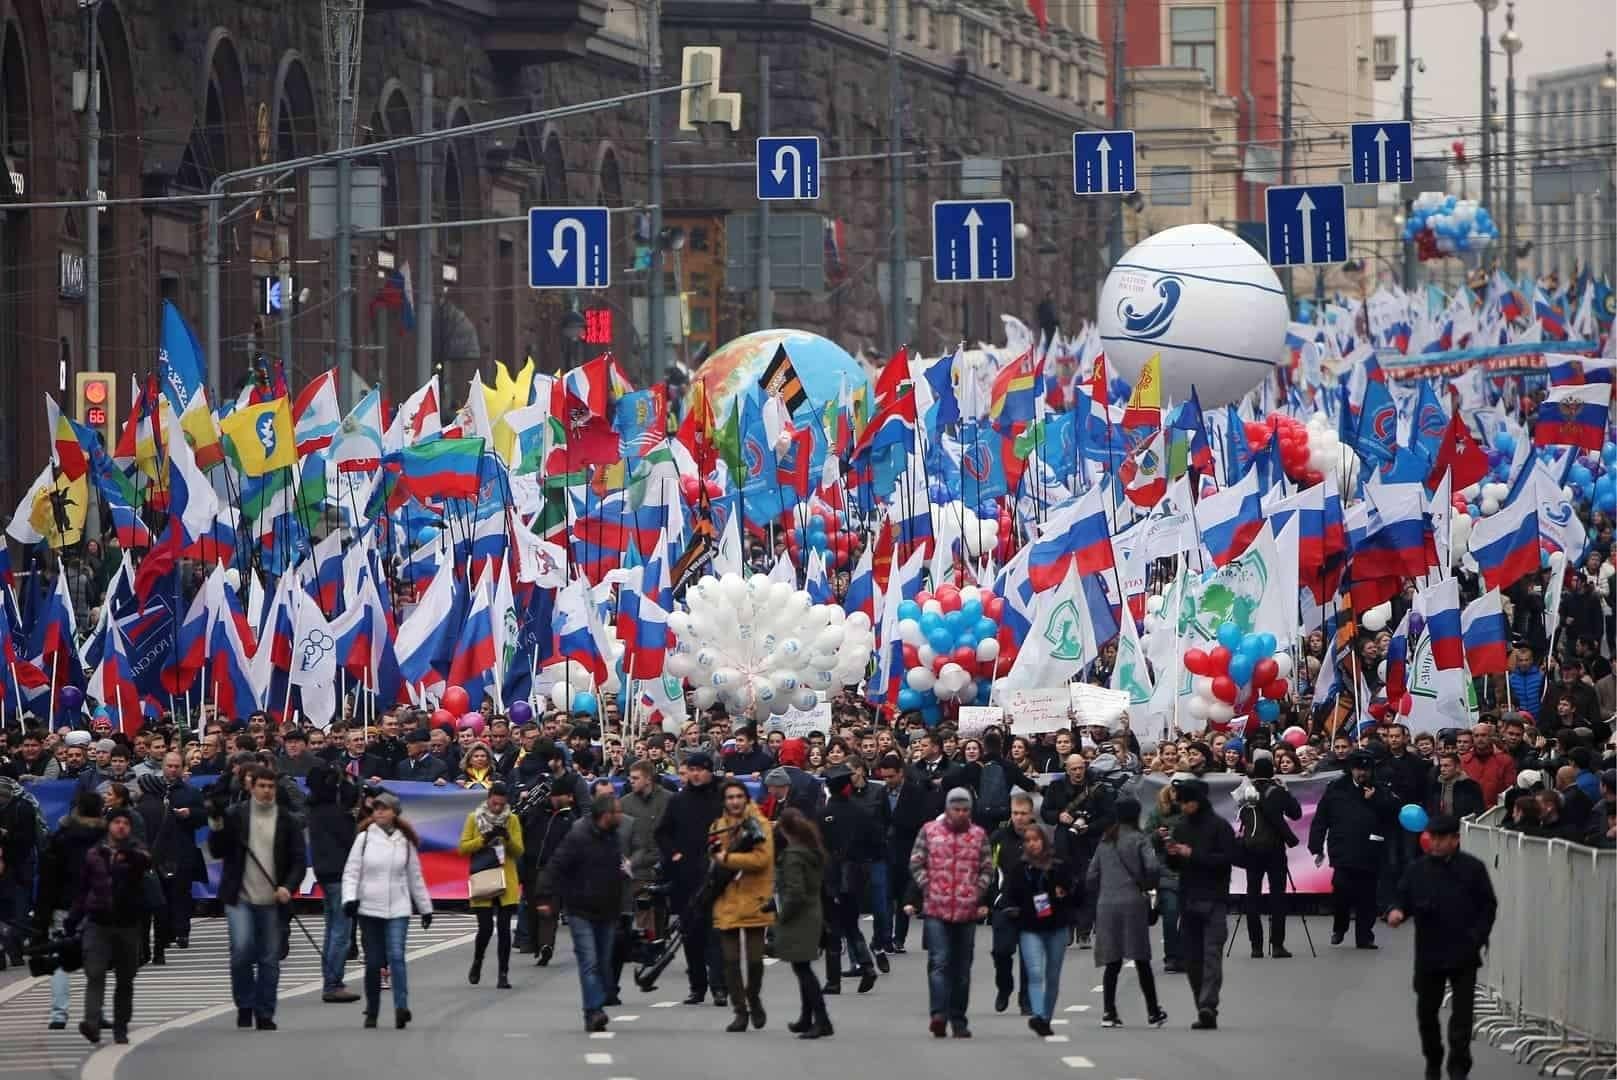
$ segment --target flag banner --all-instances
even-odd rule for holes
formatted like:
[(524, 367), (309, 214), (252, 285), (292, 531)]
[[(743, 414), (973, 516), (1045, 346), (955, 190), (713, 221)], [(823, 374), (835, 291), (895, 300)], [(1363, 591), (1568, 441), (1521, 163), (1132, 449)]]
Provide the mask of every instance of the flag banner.
[(807, 392), (793, 365), (783, 343), (777, 349), (773, 357), (759, 378), (759, 385), (766, 396), (777, 397), (782, 401), (789, 413), (795, 413), (799, 407), (808, 403), (809, 399)]

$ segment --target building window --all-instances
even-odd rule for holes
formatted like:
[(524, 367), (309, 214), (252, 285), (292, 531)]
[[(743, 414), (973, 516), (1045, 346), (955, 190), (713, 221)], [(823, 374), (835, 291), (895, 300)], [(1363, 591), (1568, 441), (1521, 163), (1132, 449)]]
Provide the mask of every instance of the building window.
[(1192, 206), (1191, 187), (1191, 169), (1186, 166), (1159, 166), (1152, 166), (1150, 184), (1150, 203), (1157, 206)]
[(1216, 60), (1216, 7), (1180, 7), (1170, 9), (1170, 32), (1173, 66), (1200, 68), (1213, 86), (1217, 87)]

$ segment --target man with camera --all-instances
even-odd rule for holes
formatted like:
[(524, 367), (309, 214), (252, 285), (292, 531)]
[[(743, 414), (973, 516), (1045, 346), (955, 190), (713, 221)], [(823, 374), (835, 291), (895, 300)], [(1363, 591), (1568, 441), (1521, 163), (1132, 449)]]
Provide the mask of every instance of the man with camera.
[(209, 804), (210, 852), (222, 862), (218, 898), (225, 911), (229, 935), (232, 991), (237, 1010), (237, 1027), (274, 1031), (284, 927), (279, 910), (289, 904), (307, 869), (307, 856), (302, 827), (289, 810), (278, 804), (276, 774), (269, 768), (254, 764), (243, 771), (242, 779), (250, 795), (247, 801), (228, 807), (213, 799)]
[[(1056, 854), (1070, 861), (1077, 880), (1083, 880), (1088, 864), (1114, 817), (1115, 793), (1113, 788), (1090, 773), (1088, 760), (1074, 752), (1064, 761), (1064, 776), (1051, 784), (1045, 792), (1041, 813), (1042, 820), (1056, 829)], [(1095, 916), (1094, 899), (1086, 896), (1080, 903), (1075, 926), (1080, 947), (1087, 948)]]
[(686, 783), (673, 797), (655, 831), (663, 865), (674, 887), (670, 893), (670, 909), (680, 913), (690, 992), (684, 1004), (702, 1004), (711, 986), (715, 1005), (723, 1007), (728, 1004), (718, 938), (712, 931), (712, 911), (701, 901), (709, 864), (709, 828), (723, 813), (723, 796), (713, 777), (713, 759), (704, 751), (695, 751), (686, 758)]
[(1269, 882), (1270, 956), (1279, 959), (1290, 958), (1292, 954), (1285, 948), (1286, 915), (1284, 898), (1287, 882), (1287, 850), (1298, 842), (1287, 820), (1300, 820), (1301, 808), (1296, 799), (1275, 777), (1273, 758), (1265, 754), (1254, 761), (1250, 770), (1251, 784), (1239, 788), (1240, 803), (1238, 814), (1240, 848), (1247, 881), (1248, 912), (1247, 925), (1252, 958), (1263, 959), (1262, 893), (1264, 882)]
[(1398, 801), (1388, 789), (1374, 783), (1374, 758), (1368, 751), (1358, 750), (1348, 756), (1348, 773), (1332, 782), (1323, 793), (1310, 829), (1309, 848), (1317, 866), (1322, 865), (1328, 850), (1333, 872), (1333, 945), (1343, 943), (1351, 916), (1355, 929), (1355, 946), (1360, 949), (1375, 949), (1374, 928), (1377, 912), (1377, 882), (1387, 854), (1387, 836), (1397, 829)]
[(79, 891), (65, 925), (69, 934), (85, 922), (83, 950), (86, 981), (84, 1015), (78, 1029), (87, 1041), (99, 1044), (103, 1025), (106, 977), (110, 968), (116, 975), (112, 1032), (115, 1043), (126, 1044), (133, 1007), (133, 982), (139, 966), (140, 923), (143, 912), (143, 880), (151, 862), (147, 852), (133, 838), (132, 812), (125, 806), (107, 811), (105, 838), (87, 851), (79, 880)]

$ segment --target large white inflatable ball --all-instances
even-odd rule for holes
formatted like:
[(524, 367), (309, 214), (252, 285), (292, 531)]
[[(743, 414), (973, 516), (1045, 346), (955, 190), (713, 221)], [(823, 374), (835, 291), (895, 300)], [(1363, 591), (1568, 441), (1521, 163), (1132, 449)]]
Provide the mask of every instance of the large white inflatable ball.
[(1191, 224), (1160, 231), (1129, 250), (1108, 275), (1100, 296), (1099, 325), (1105, 354), (1115, 373), (1133, 383), (1152, 354), (1161, 353), (1164, 401), (1187, 401), (1193, 386), (1204, 409), (1235, 402), (1260, 383), (1284, 357), (1288, 307), (1279, 279), (1261, 254), (1235, 234), (1210, 224)]

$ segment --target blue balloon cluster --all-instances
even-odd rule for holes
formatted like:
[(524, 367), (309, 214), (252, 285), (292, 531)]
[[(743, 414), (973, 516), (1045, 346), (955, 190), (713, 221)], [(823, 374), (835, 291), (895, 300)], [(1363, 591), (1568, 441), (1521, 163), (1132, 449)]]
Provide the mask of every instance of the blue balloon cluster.
[[(927, 610), (913, 599), (901, 602), (898, 609), (899, 622), (913, 621), (920, 629), (920, 642), (915, 644), (916, 652), (921, 653), (919, 666), (931, 674), (933, 665), (925, 662), (928, 655), (949, 658), (961, 650), (970, 650), (974, 665), (985, 642), (994, 641), (997, 650), (998, 624), (986, 615), (981, 600), (965, 598), (954, 611)], [(900, 711), (920, 711), (930, 724), (941, 718), (938, 677), (934, 675), (928, 689), (918, 689), (906, 683), (899, 691), (897, 702)], [(990, 678), (975, 678), (976, 694), (967, 701), (950, 695), (949, 699), (964, 704), (988, 705), (991, 692)]]
[[(1251, 689), (1258, 663), (1273, 657), (1278, 644), (1275, 635), (1266, 632), (1244, 633), (1234, 623), (1221, 624), (1217, 637), (1219, 644), (1231, 652), (1227, 670), (1228, 676), (1243, 693)], [(1264, 697), (1255, 702), (1254, 711), (1260, 721), (1270, 725), (1279, 719), (1281, 709), (1278, 701)]]
[(1482, 250), (1499, 239), (1500, 234), (1487, 209), (1471, 199), (1461, 200), (1452, 195), (1425, 192), (1414, 202), (1404, 229), (1404, 241), (1413, 241), (1423, 232), (1430, 232), (1439, 251), (1444, 254), (1454, 254)]

